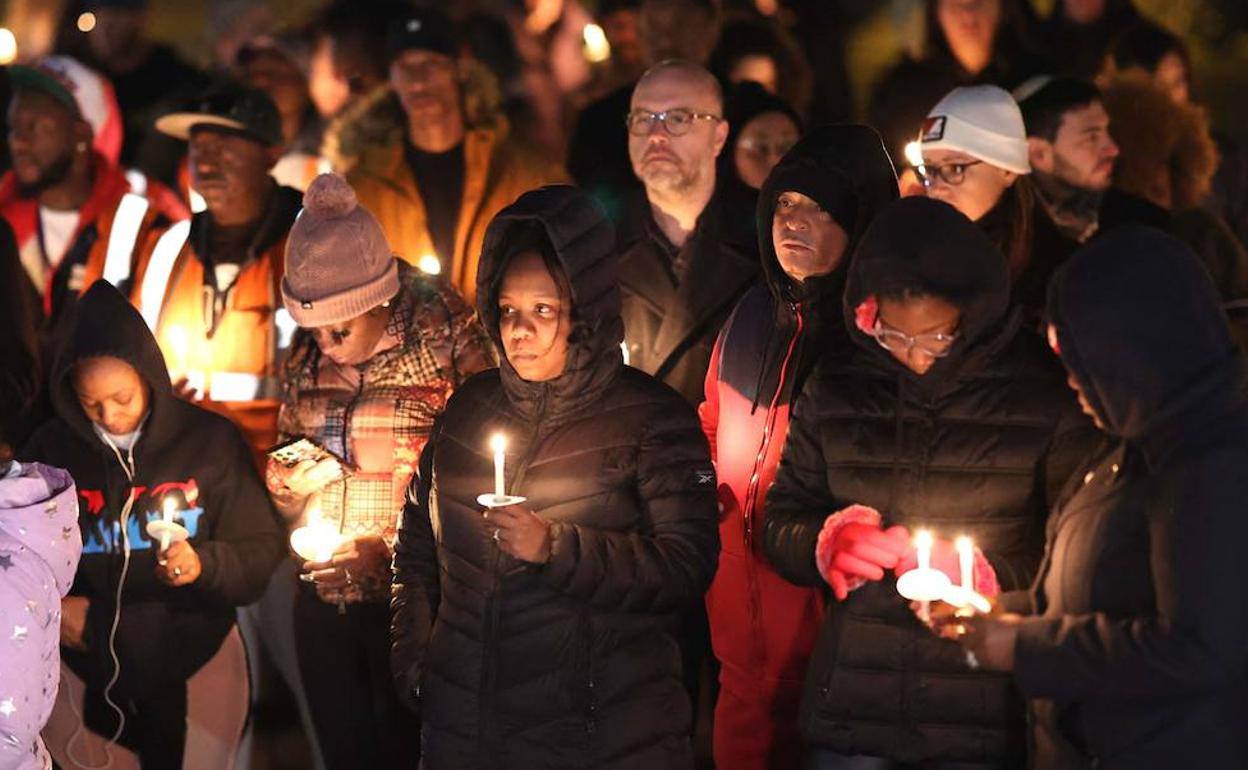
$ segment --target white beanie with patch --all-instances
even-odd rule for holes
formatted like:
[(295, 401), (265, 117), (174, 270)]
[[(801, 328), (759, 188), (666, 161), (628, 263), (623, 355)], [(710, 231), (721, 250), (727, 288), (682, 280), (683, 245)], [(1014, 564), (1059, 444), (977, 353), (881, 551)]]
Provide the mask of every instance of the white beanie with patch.
[(1007, 91), (991, 84), (955, 88), (937, 103), (928, 114), (919, 137), (923, 154), (936, 150), (960, 151), (981, 161), (1017, 174), (1031, 174), (1025, 125), (1019, 106)]

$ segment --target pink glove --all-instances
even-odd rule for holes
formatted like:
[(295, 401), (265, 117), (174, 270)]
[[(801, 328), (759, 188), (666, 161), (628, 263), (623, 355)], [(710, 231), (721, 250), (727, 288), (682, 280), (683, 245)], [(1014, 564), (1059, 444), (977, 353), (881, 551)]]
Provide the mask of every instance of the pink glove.
[[(931, 559), (931, 566), (947, 575), (955, 586), (961, 586), (961, 571), (959, 555), (953, 541), (938, 537), (934, 538)], [(995, 570), (980, 549), (976, 547), (974, 552), (973, 573), (974, 590), (989, 599), (1001, 593)], [(898, 576), (917, 567), (917, 550), (911, 545), (896, 565), (894, 573)]]
[(847, 599), (849, 592), (869, 581), (883, 580), (885, 570), (894, 568), (903, 554), (910, 548), (908, 531), (899, 525), (882, 531), (880, 514), (868, 506), (852, 505), (828, 517), (818, 536), (815, 550), (816, 566), (838, 600)]

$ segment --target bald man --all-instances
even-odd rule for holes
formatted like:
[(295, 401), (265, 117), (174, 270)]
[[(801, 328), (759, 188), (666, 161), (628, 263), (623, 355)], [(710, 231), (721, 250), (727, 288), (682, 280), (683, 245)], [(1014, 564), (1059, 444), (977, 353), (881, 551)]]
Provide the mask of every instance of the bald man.
[(647, 70), (633, 91), (628, 118), (628, 151), (633, 172), (645, 189), (645, 200), (622, 229), (623, 258), (620, 271), (624, 299), (625, 341), (630, 364), (662, 379), (696, 405), (702, 400), (703, 384), (716, 335), (736, 301), (757, 278), (759, 267), (752, 198), (732, 186), (716, 189), (716, 158), (724, 147), (729, 127), (723, 116), (723, 100), (719, 83), (704, 67), (686, 60), (667, 60)]

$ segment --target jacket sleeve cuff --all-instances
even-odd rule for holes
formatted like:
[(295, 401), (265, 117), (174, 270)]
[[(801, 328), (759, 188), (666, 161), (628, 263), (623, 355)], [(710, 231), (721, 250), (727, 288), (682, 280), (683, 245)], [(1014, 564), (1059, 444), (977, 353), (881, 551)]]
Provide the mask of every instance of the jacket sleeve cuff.
[(564, 585), (570, 580), (576, 569), (578, 559), (579, 537), (575, 527), (562, 523), (551, 523), (550, 528), (550, 558), (540, 569), (543, 574), (556, 585)]
[(990, 598), (996, 597), (1002, 593), (995, 569), (980, 548), (976, 546), (974, 554), (974, 583), (975, 591), (981, 595)]
[[(845, 526), (852, 523), (859, 523), (877, 527), (881, 526), (882, 518), (878, 511), (867, 506), (854, 504), (827, 517), (816, 541), (816, 565), (820, 574), (826, 582), (831, 583), (828, 576), (833, 555), (833, 547), (840, 530)], [(866, 583), (866, 579), (850, 576), (847, 580), (849, 590), (852, 592)]]
[(1015, 645), (1013, 675), (1021, 691), (1030, 698), (1044, 698), (1052, 695), (1055, 678), (1060, 679), (1060, 672), (1056, 671), (1053, 660), (1053, 641), (1060, 619), (1028, 618), (1020, 622)]

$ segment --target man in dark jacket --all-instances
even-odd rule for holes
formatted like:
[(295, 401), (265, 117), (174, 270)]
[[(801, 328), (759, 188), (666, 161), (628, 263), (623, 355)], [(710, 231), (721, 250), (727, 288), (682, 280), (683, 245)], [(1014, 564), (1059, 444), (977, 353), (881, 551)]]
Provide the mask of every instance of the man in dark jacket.
[[(641, 193), (641, 187), (631, 168), (626, 147), (627, 133), (623, 117), (630, 111), (631, 96), (636, 84), (630, 81), (583, 108), (577, 117), (574, 131), (569, 142), (567, 168), (577, 185), (593, 194), (604, 206), (613, 222), (623, 222), (630, 207), (630, 201)], [(712, 0), (644, 0), (639, 3), (638, 35), (644, 67), (650, 67), (668, 59), (684, 59), (706, 65), (718, 39), (718, 12)]]
[(628, 363), (671, 385), (694, 405), (701, 401), (703, 381), (717, 332), (736, 302), (758, 276), (758, 260), (751, 199), (740, 197), (738, 186), (717, 187), (716, 158), (723, 149), (728, 132), (720, 86), (702, 66), (682, 61), (667, 61), (648, 70), (634, 90), (629, 118), (629, 152), (635, 174), (645, 185), (646, 197), (627, 226), (620, 272)]
[[(970, 763), (972, 767), (997, 767), (1020, 761), (1024, 750), (1023, 706), (1006, 677), (971, 672), (959, 649), (931, 636), (915, 619), (884, 570), (903, 569), (896, 559), (875, 561), (874, 548), (860, 554), (876, 565), (856, 591), (815, 555), (824, 528), (843, 531), (848, 517), (870, 505), (875, 521), (858, 527), (892, 537), (896, 526), (933, 528), (941, 540), (969, 534), (982, 549), (977, 572), (1009, 589), (1029, 585), (1041, 557), (1044, 522), (1055, 495), (1087, 454), (1094, 435), (1064, 385), (1060, 369), (1037, 335), (1020, 328), (1019, 314), (1009, 308), (1009, 281), (1004, 259), (978, 227), (945, 203), (921, 197), (901, 199), (878, 214), (854, 254), (845, 295), (846, 324), (856, 351), (817, 365), (796, 403), (776, 481), (767, 496), (766, 548), (779, 573), (799, 585), (818, 586), (831, 582), (842, 601), (830, 608), (807, 674), (800, 726), (821, 767), (839, 768), (865, 754), (887, 769), (910, 763)], [(942, 330), (912, 323), (922, 306), (944, 306), (953, 318)]]
[[(52, 399), (58, 418), (39, 429), (19, 456), (68, 469), (78, 485), (83, 554), (73, 588), (62, 604), (62, 643), (65, 661), (87, 684), (84, 720), (93, 731), (109, 737), (120, 726), (105, 697), (126, 706), (121, 743), (137, 751), (145, 767), (180, 767), (186, 735), (186, 681), (214, 655), (235, 622), (235, 608), (259, 598), (284, 551), (275, 514), (241, 435), (226, 419), (175, 397), (158, 345), (137, 311), (106, 281), (97, 281), (79, 300), (77, 320), (63, 345), (52, 380)], [(190, 537), (165, 549), (145, 526), (169, 513)], [(117, 374), (106, 388), (91, 387), (87, 371), (106, 367)]]
[(713, 647), (722, 669), (714, 723), (715, 762), (719, 770), (799, 767), (802, 748), (796, 725), (801, 684), (822, 614), (822, 594), (816, 589), (795, 586), (781, 578), (763, 555), (759, 533), (765, 519), (764, 497), (773, 480), (788, 430), (791, 403), (816, 363), (849, 351), (840, 304), (851, 255), (875, 212), (898, 197), (897, 180), (878, 133), (866, 126), (844, 125), (815, 130), (788, 152), (764, 183), (757, 206), (764, 285), (756, 285), (741, 300), (720, 333), (706, 378), (706, 399), (698, 410), (716, 462), (722, 511), (720, 565), (707, 597)]
[[(691, 708), (682, 686), (680, 654), (673, 631), (676, 614), (698, 604), (715, 570), (718, 547), (713, 467), (693, 411), (675, 392), (641, 372), (623, 365), (613, 235), (604, 213), (587, 194), (564, 185), (528, 192), (497, 216), (489, 228), (480, 264), (477, 299), (483, 325), (505, 355), (499, 368), (476, 375), (454, 392), (426, 445), (400, 526), (395, 554), (393, 672), (422, 708), (422, 767), (431, 770), (486, 768), (543, 768), (558, 770), (608, 767), (686, 770), (693, 764), (689, 738)], [(505, 489), (525, 498), (481, 513), (491, 496), (492, 436), (505, 436)], [(527, 264), (541, 291), (513, 290), (517, 262)]]
[(1248, 532), (1243, 500), (1248, 499), (1248, 405), (1243, 358), (1238, 355), (1213, 285), (1188, 248), (1156, 231), (1131, 226), (1108, 233), (1078, 253), (1055, 277), (1049, 297), (1050, 339), (1066, 366), (1084, 409), (1113, 442), (1049, 521), (1047, 553), (1027, 609), (1035, 616), (1001, 615), (967, 621), (963, 641), (986, 670), (1010, 671), (1035, 708), (1036, 768), (1233, 768), (1248, 764), (1243, 718), (1248, 708), (1248, 563), (1242, 555)]

